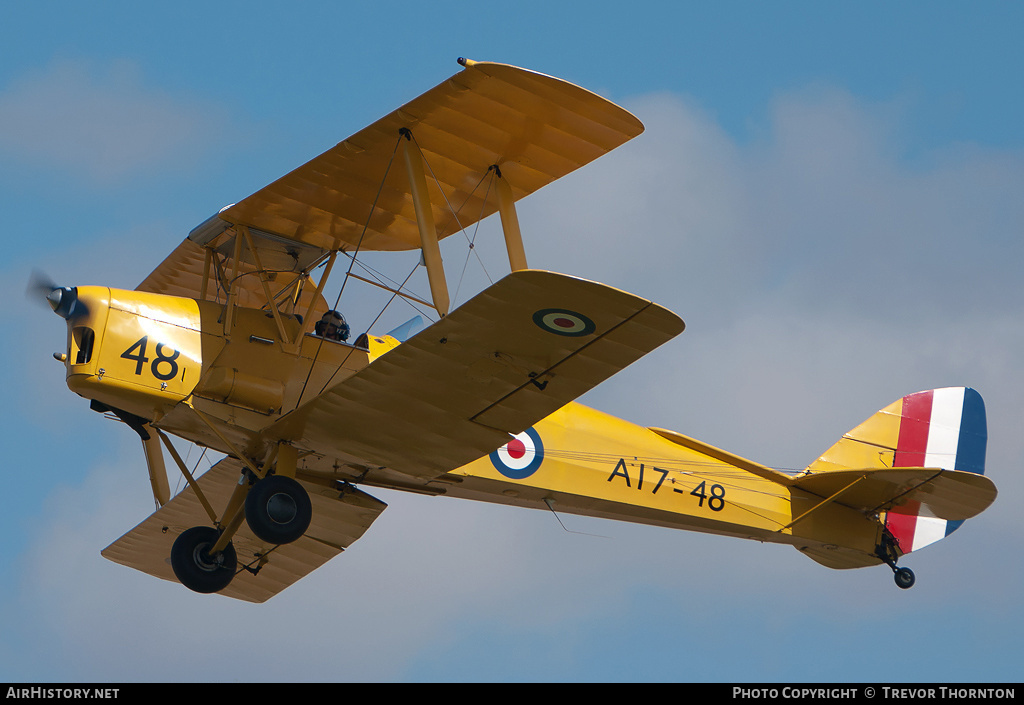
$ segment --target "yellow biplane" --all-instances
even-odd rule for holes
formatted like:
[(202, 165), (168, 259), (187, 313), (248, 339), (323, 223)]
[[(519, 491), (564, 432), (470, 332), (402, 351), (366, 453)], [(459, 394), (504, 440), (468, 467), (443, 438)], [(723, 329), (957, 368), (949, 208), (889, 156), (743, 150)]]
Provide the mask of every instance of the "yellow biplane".
[[(790, 544), (833, 569), (888, 564), (901, 588), (913, 585), (913, 573), (896, 565), (898, 558), (944, 536), (995, 500), (995, 485), (982, 474), (987, 434), (983, 401), (971, 388), (946, 388), (905, 396), (848, 433), (801, 473), (780, 472), (669, 430), (640, 427), (577, 404), (572, 400), (684, 330), (682, 319), (655, 303), (599, 283), (528, 267), (514, 203), (642, 133), (637, 118), (605, 99), (565, 81), (515, 67), (460, 59), (462, 71), (273, 183), (203, 222), (132, 292), (99, 286), (41, 286), (53, 310), (67, 321), (66, 379), (71, 390), (91, 401), (91, 408), (122, 421), (141, 437), (157, 511), (101, 552), (106, 558), (192, 589), (262, 603), (339, 553), (360, 537), (387, 506), (365, 490), (374, 487), (472, 499)], [(324, 298), (325, 283), (336, 266), (366, 251), (420, 250), (438, 320), (414, 335), (364, 333), (351, 340), (345, 319)], [(452, 311), (439, 241), (498, 212), (512, 272)], [(170, 441), (172, 434), (227, 456), (199, 477), (190, 471)], [(165, 452), (187, 484), (171, 497)]]

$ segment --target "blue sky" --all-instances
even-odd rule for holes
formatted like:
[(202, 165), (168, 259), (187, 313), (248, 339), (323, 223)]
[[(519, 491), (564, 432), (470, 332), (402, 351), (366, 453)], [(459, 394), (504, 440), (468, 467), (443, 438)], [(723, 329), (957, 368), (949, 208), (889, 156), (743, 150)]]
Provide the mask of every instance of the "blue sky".
[[(154, 10), (125, 2), (6, 4), (0, 11), (0, 209), (4, 213), (6, 328), (0, 350), (8, 375), (2, 417), (13, 497), (0, 517), (0, 680), (383, 680), (960, 681), (1017, 680), (1024, 655), (1022, 547), (1024, 327), (1019, 269), (1024, 247), (1024, 54), (1019, 41), (1024, 12), (1018, 3), (527, 3), (497, 7), (459, 3), (180, 3)], [(566, 534), (550, 514), (381, 492), (390, 507), (361, 541), (321, 570), (261, 607), (198, 595), (107, 562), (98, 553), (152, 510), (144, 464), (135, 434), (103, 419), (65, 388), (62, 369), (49, 355), (64, 346), (64, 324), (22, 294), (33, 267), (63, 282), (133, 287), (196, 225), (457, 71), (456, 56), (516, 64), (571, 80), (627, 106), (648, 126), (641, 138), (520, 203), (530, 265), (604, 281), (656, 300), (683, 315), (687, 332), (585, 397), (587, 403), (640, 423), (672, 428), (776, 467), (803, 467), (862, 419), (906, 393), (949, 385), (973, 385), (987, 401), (989, 424), (988, 472), (1001, 490), (996, 505), (948, 539), (906, 559), (919, 578), (910, 592), (896, 589), (886, 568), (832, 572), (785, 547), (572, 517)], [(491, 270), (500, 276), (500, 233), (490, 224)], [(345, 308), (358, 329), (361, 298)], [(466, 259), (453, 237), (445, 257)], [(413, 260), (395, 257), (402, 277)]]

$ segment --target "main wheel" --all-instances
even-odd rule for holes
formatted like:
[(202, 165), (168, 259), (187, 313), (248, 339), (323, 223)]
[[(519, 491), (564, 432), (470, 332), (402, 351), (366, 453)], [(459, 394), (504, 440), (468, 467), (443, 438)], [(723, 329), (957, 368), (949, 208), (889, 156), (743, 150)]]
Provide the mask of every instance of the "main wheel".
[(237, 565), (236, 551), (229, 542), (224, 550), (213, 556), (208, 551), (216, 544), (221, 532), (211, 527), (200, 527), (187, 529), (175, 540), (171, 552), (171, 564), (175, 575), (181, 583), (191, 590), (201, 593), (212, 593), (220, 591), (230, 583), (236, 571)]
[(897, 586), (902, 589), (908, 589), (914, 585), (916, 579), (914, 573), (908, 568), (898, 568), (894, 573), (894, 579)]
[(275, 544), (285, 544), (293, 542), (304, 534), (310, 523), (312, 516), (311, 502), (308, 494), (298, 481), (287, 477), (272, 475), (257, 482), (248, 492), (245, 502), (245, 511), (247, 523), (254, 534), (263, 541)]

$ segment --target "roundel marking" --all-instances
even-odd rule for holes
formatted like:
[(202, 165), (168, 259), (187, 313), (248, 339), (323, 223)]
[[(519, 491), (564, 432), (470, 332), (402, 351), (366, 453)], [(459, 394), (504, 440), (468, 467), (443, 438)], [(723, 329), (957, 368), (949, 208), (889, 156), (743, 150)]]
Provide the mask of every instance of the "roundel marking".
[(489, 457), (492, 463), (499, 473), (511, 479), (521, 480), (527, 478), (538, 470), (543, 460), (543, 444), (539, 435), (532, 427), (515, 436), (507, 443), (491, 453)]
[(580, 313), (564, 309), (549, 308), (540, 310), (533, 314), (533, 322), (544, 330), (560, 335), (573, 337), (591, 334), (595, 331), (596, 326), (592, 320)]

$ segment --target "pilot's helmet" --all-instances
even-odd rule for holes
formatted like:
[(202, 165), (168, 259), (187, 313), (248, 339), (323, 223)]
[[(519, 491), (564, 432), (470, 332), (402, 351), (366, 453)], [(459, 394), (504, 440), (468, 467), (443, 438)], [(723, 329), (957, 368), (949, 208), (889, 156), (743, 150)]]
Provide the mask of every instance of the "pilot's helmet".
[(350, 334), (350, 328), (341, 312), (330, 310), (325, 313), (316, 325), (316, 333), (326, 338), (335, 340), (346, 341)]

